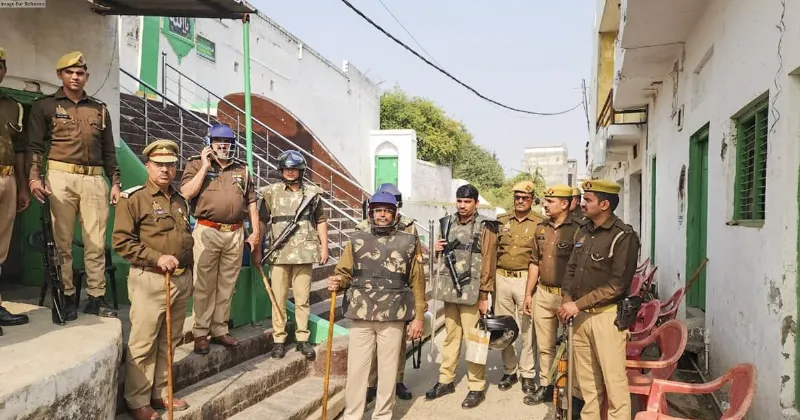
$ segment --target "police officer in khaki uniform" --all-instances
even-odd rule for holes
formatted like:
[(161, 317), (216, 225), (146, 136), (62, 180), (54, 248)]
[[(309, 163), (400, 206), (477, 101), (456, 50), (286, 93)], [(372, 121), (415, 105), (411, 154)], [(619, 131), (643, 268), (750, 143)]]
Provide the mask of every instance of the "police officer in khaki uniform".
[(562, 286), (563, 302), (558, 312), (559, 319), (563, 322), (574, 316), (575, 373), (585, 403), (580, 416), (585, 420), (600, 418), (601, 403), (607, 396), (608, 406), (608, 420), (630, 420), (631, 408), (625, 364), (628, 335), (627, 328), (620, 330), (615, 324), (618, 303), (625, 298), (636, 269), (640, 242), (633, 228), (620, 220), (613, 213), (619, 203), (620, 185), (606, 180), (586, 180), (583, 185), (584, 194), (582, 207), (588, 221), (575, 236), (574, 250), (569, 260)]
[[(175, 177), (179, 150), (177, 144), (168, 140), (158, 140), (149, 144), (142, 153), (149, 158), (146, 164), (148, 175), (147, 184), (127, 189), (121, 196), (121, 200), (117, 206), (113, 234), (113, 247), (118, 254), (131, 264), (127, 282), (131, 304), (130, 313), (131, 328), (126, 355), (126, 372), (124, 396), (133, 417), (137, 420), (158, 419), (159, 415), (154, 409), (165, 409), (167, 401), (167, 352), (175, 350), (183, 334), (183, 326), (192, 290), (192, 251), (194, 242), (190, 229), (188, 204), (170, 184)], [(166, 301), (165, 275), (168, 271), (172, 274), (170, 284), (172, 349), (168, 349), (165, 322)], [(173, 408), (178, 411), (188, 409), (188, 404), (181, 399), (174, 397)]]
[[(457, 293), (447, 268), (442, 268), (440, 277), (436, 279), (436, 296), (444, 302), (446, 336), (442, 350), (442, 360), (438, 381), (431, 390), (426, 392), (426, 399), (432, 400), (455, 392), (454, 378), (461, 352), (462, 338), (477, 325), (480, 316), (488, 311), (488, 294), (494, 292), (497, 256), (497, 222), (477, 213), (479, 192), (474, 186), (468, 184), (458, 188), (456, 194), (457, 215), (449, 216), (449, 235), (436, 243), (436, 252), (441, 252), (448, 243), (458, 239), (461, 244), (455, 250), (456, 267), (459, 275), (469, 269), (469, 284), (463, 286), (461, 297)], [(485, 399), (485, 365), (467, 362), (468, 394), (462, 403), (462, 408), (475, 408)]]
[(193, 232), (195, 241), (194, 256), (194, 299), (193, 303), (194, 321), (194, 352), (206, 355), (209, 351), (209, 333), (212, 342), (229, 348), (236, 347), (240, 344), (228, 331), (232, 294), (240, 273), (245, 235), (242, 222), (249, 215), (254, 231), (247, 240), (251, 249), (255, 249), (260, 238), (256, 195), (247, 164), (234, 158), (235, 146), (235, 135), (228, 125), (216, 124), (209, 128), (208, 143), (199, 156), (192, 157), (184, 172), (181, 182), (181, 194), (190, 204), (197, 222)]
[[(424, 268), (417, 256), (422, 254), (418, 238), (397, 228), (398, 214), (398, 203), (393, 195), (385, 191), (380, 191), (371, 198), (369, 206), (369, 231), (359, 230), (352, 234), (335, 269), (335, 275), (328, 279), (329, 290), (348, 289), (344, 299), (345, 317), (352, 321), (349, 333), (348, 362), (344, 420), (362, 419), (365, 406), (365, 391), (371, 365), (377, 364), (377, 382), (378, 388), (376, 406), (372, 416), (372, 420), (391, 419), (394, 406), (398, 371), (396, 362), (401, 356), (401, 348), (407, 337), (415, 340), (422, 336), (424, 315), (426, 310)], [(408, 322), (408, 334), (404, 333)]]
[(569, 209), (573, 220), (581, 224), (585, 224), (586, 220), (583, 214), (581, 206), (581, 192), (579, 188), (573, 186), (572, 191), (572, 196)]
[[(398, 360), (397, 383), (395, 392), (397, 397), (403, 400), (409, 400), (413, 398), (411, 391), (404, 385), (404, 374), (406, 362), (406, 339), (404, 335), (401, 341), (401, 346), (400, 357)], [(397, 229), (410, 234), (417, 238), (418, 248), (420, 252), (417, 256), (418, 262), (422, 262), (422, 248), (419, 242), (419, 238), (414, 219), (403, 215), (399, 215), (399, 220), (395, 225)], [(371, 403), (374, 399), (377, 393), (377, 353), (373, 361), (369, 377), (369, 386), (367, 389), (367, 404)], [(395, 185), (390, 183), (383, 183), (376, 192), (384, 191), (394, 196), (397, 202), (398, 213), (402, 207), (402, 195)], [(371, 230), (369, 218), (358, 223), (355, 229), (368, 232)]]
[[(275, 240), (295, 216), (296, 211), (304, 201), (310, 199), (310, 203), (302, 212), (298, 227), (279, 248), (269, 258), (271, 283), (276, 300), (272, 308), (273, 313), (280, 311), (284, 322), (278, 322), (273, 314), (274, 346), (272, 352), (272, 357), (281, 358), (285, 357), (286, 325), (286, 303), (290, 285), (293, 291), (295, 310), (296, 327), (295, 336), (297, 342), (296, 349), (309, 359), (313, 359), (316, 354), (314, 348), (308, 341), (310, 334), (308, 323), (310, 312), (309, 304), (312, 269), (314, 263), (324, 264), (328, 258), (327, 218), (324, 214), (320, 196), (322, 192), (316, 185), (303, 183), (303, 176), (306, 166), (305, 158), (297, 151), (292, 150), (281, 153), (278, 159), (278, 168), (284, 183), (276, 183), (263, 188), (260, 193), (262, 200), (259, 211), (261, 230), (268, 233), (270, 246), (274, 246)], [(255, 257), (260, 261), (262, 256), (260, 250), (256, 250)], [(267, 232), (267, 223), (271, 224)]]
[[(56, 65), (56, 73), (62, 83), (62, 87), (34, 103), (26, 130), (28, 145), (27, 151), (31, 154), (31, 165), (28, 182), (32, 194), (42, 203), (44, 196), (50, 196), (50, 201), (56, 247), (64, 258), (63, 267), (72, 267), (72, 245), (75, 221), (79, 214), (82, 229), (88, 300), (84, 313), (115, 318), (116, 312), (106, 303), (105, 256), (105, 235), (110, 203), (115, 205), (120, 195), (121, 187), (110, 116), (104, 103), (86, 94), (84, 87), (89, 78), (88, 68), (83, 54), (77, 51), (61, 56)], [(76, 291), (71, 269), (62, 270), (65, 299), (64, 315), (67, 321), (77, 320)], [(46, 184), (41, 183), (40, 175), (46, 166), (47, 172)], [(111, 183), (110, 194), (108, 184), (103, 175), (104, 171)], [(46, 151), (48, 155), (47, 162), (42, 161)]]
[(518, 371), (522, 382), (523, 393), (533, 393), (536, 389), (535, 372), (536, 335), (532, 328), (531, 317), (523, 315), (523, 304), (525, 300), (526, 282), (528, 275), (528, 266), (533, 245), (534, 234), (537, 224), (544, 219), (532, 209), (534, 197), (534, 183), (530, 181), (523, 181), (513, 185), (514, 212), (498, 216), (499, 226), (498, 239), (495, 314), (499, 316), (507, 315), (516, 317), (521, 328), (522, 346), (519, 358), (513, 345), (508, 346), (501, 352), (505, 371), (497, 387), (501, 390), (509, 390), (518, 380)]
[[(23, 108), (21, 104), (12, 98), (0, 92), (0, 269), (7, 258), (11, 240), (14, 221), (16, 214), (23, 211), (29, 206), (30, 200), (26, 185), (27, 179), (25, 172), (25, 138), (22, 134), (23, 128)], [(28, 323), (28, 315), (17, 315), (11, 313), (0, 305), (0, 326), (13, 326)], [(0, 47), (0, 84), (7, 73), (5, 50)], [(0, 337), (4, 332), (0, 327)], [(0, 304), (2, 304), (2, 297), (0, 297)]]
[(547, 376), (554, 362), (559, 322), (557, 313), (562, 303), (562, 285), (567, 263), (572, 253), (575, 234), (580, 226), (569, 211), (572, 189), (565, 185), (554, 185), (546, 190), (544, 208), (549, 220), (539, 223), (535, 230), (534, 247), (531, 254), (525, 295), (524, 310), (527, 315), (533, 317), (539, 351), (540, 373), (540, 388), (534, 393), (524, 398), (526, 404), (533, 405), (552, 400), (553, 386)]

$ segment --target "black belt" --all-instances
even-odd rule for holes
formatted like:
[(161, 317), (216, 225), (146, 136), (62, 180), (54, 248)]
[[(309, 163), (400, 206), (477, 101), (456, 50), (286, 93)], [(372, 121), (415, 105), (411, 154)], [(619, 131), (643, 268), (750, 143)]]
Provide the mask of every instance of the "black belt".
[(286, 215), (284, 216), (273, 216), (271, 219), (271, 223), (275, 223), (288, 222), (293, 220), (294, 219), (294, 215)]
[(391, 280), (404, 281), (408, 281), (408, 274), (402, 273), (391, 272), (387, 270), (383, 271), (376, 271), (360, 269), (354, 269), (353, 272), (352, 277), (367, 278), (382, 278)]

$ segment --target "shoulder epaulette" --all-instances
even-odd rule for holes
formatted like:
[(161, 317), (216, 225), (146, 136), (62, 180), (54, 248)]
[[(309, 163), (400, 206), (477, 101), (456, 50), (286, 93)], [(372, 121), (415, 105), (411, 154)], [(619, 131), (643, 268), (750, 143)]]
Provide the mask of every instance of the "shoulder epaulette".
[(87, 94), (87, 98), (92, 101), (99, 104), (100, 105), (106, 105), (104, 102), (92, 96), (88, 96)]
[(511, 217), (511, 213), (503, 213), (497, 216), (498, 221), (499, 220), (503, 218), (509, 218)]
[(121, 192), (120, 195), (123, 198), (129, 198), (129, 196), (138, 191), (143, 189), (144, 187), (143, 185), (139, 185), (127, 189)]
[(201, 158), (201, 155), (193, 155), (188, 158), (187, 161), (191, 161), (196, 160)]
[(485, 224), (486, 228), (493, 232), (493, 233), (497, 233), (499, 230), (499, 221), (494, 219), (485, 219), (481, 222)]

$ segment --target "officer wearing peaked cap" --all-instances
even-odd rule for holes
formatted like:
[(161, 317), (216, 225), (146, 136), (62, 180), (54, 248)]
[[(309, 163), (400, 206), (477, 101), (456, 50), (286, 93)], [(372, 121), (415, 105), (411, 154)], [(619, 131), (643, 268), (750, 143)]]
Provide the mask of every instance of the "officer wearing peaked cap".
[(608, 403), (608, 420), (630, 420), (631, 408), (625, 364), (625, 351), (629, 325), (624, 325), (623, 320), (617, 317), (618, 305), (625, 299), (636, 268), (640, 242), (632, 227), (624, 223), (613, 214), (619, 203), (620, 185), (606, 180), (586, 180), (583, 185), (583, 211), (588, 220), (575, 236), (574, 250), (568, 262), (562, 286), (562, 304), (558, 312), (559, 319), (564, 323), (574, 316), (575, 373), (585, 404), (581, 412), (581, 419), (596, 419), (601, 417), (601, 404), (605, 397)]
[[(159, 415), (154, 409), (165, 409), (167, 402), (167, 351), (174, 351), (180, 340), (192, 290), (193, 239), (190, 231), (188, 207), (184, 199), (171, 185), (176, 173), (179, 149), (177, 143), (167, 140), (157, 140), (148, 145), (142, 153), (148, 158), (146, 165), (148, 179), (145, 184), (128, 189), (121, 194), (121, 200), (117, 206), (112, 240), (115, 251), (131, 265), (127, 283), (131, 304), (130, 315), (131, 329), (126, 356), (126, 374), (124, 396), (133, 417), (138, 420), (158, 419)], [(172, 273), (170, 286), (172, 349), (167, 349), (164, 277), (167, 272)], [(188, 404), (181, 399), (174, 397), (173, 406), (176, 411), (188, 409)]]
[(569, 210), (572, 215), (573, 220), (580, 224), (584, 224), (586, 220), (583, 214), (581, 207), (581, 192), (579, 188), (573, 187), (571, 192), (572, 196), (570, 205)]
[[(50, 201), (56, 246), (63, 257), (65, 267), (72, 267), (72, 244), (76, 217), (81, 221), (84, 241), (84, 256), (89, 298), (84, 312), (100, 316), (115, 317), (117, 313), (106, 304), (105, 255), (105, 236), (110, 204), (116, 204), (121, 192), (121, 177), (116, 157), (111, 121), (104, 103), (86, 94), (84, 88), (89, 78), (87, 62), (82, 52), (77, 51), (61, 56), (54, 68), (63, 85), (54, 94), (43, 97), (33, 104), (25, 133), (28, 141), (27, 150), (31, 160), (28, 182), (31, 193), (42, 203), (45, 196), (53, 195)], [(76, 291), (71, 270), (64, 270), (62, 274), (65, 298), (64, 318), (70, 322), (77, 318)], [(40, 176), (46, 169), (46, 179), (43, 184)], [(42, 159), (47, 154), (47, 162)]]
[(504, 368), (503, 375), (498, 385), (499, 390), (508, 390), (521, 379), (523, 393), (533, 393), (536, 389), (535, 379), (536, 375), (535, 365), (536, 337), (530, 317), (523, 314), (526, 283), (528, 276), (528, 263), (533, 247), (534, 234), (537, 226), (543, 219), (532, 208), (534, 196), (534, 183), (530, 181), (523, 181), (512, 186), (514, 211), (498, 216), (499, 225), (498, 238), (495, 307), (497, 316), (507, 315), (516, 317), (521, 328), (522, 344), (521, 351), (518, 356), (514, 345), (508, 346), (502, 351)]
[(335, 269), (335, 275), (328, 279), (329, 290), (348, 289), (343, 304), (346, 318), (352, 320), (349, 336), (345, 420), (354, 420), (363, 418), (366, 397), (365, 393), (373, 358), (377, 357), (377, 391), (376, 404), (372, 419), (391, 419), (395, 400), (395, 388), (397, 372), (397, 361), (400, 356), (401, 342), (405, 340), (405, 326), (408, 321), (408, 339), (419, 339), (422, 335), (424, 315), (427, 309), (423, 264), (415, 257), (421, 253), (418, 237), (397, 229), (398, 207), (395, 197), (388, 192), (380, 191), (371, 198), (369, 208), (369, 231), (358, 230), (352, 234)]
[[(28, 207), (30, 200), (26, 186), (27, 179), (24, 173), (25, 159), (25, 138), (22, 134), (23, 128), (23, 108), (21, 104), (7, 95), (0, 93), (0, 265), (6, 260), (10, 246), (15, 215)], [(18, 315), (8, 312), (4, 307), (0, 306), (0, 326), (9, 326), (25, 324), (29, 321), (27, 315)], [(5, 50), (0, 47), (0, 83), (2, 82), (7, 71)], [(4, 334), (2, 328), (0, 328), (0, 335)]]

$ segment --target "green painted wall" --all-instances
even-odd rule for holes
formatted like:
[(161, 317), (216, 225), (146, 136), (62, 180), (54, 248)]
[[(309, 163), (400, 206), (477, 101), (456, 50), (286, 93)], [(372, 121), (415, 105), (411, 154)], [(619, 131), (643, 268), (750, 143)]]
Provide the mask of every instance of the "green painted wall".
[[(139, 79), (156, 88), (160, 87), (159, 86), (160, 32), (160, 18), (152, 16), (143, 17), (140, 65), (140, 70)], [(140, 90), (144, 92), (145, 90), (144, 86), (140, 86)]]

